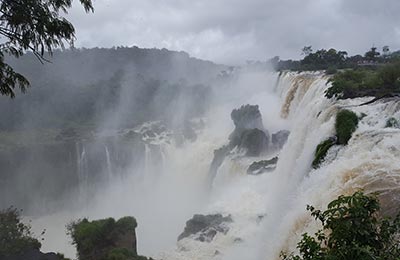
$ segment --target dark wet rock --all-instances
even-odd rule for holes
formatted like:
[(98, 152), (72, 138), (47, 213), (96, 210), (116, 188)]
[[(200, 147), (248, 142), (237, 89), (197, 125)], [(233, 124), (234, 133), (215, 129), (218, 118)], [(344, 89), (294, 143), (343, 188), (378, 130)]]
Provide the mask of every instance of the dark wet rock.
[(225, 234), (230, 230), (226, 223), (231, 223), (232, 221), (231, 217), (229, 216), (224, 217), (220, 214), (205, 215), (195, 214), (193, 218), (187, 221), (183, 233), (178, 236), (178, 241), (182, 239), (190, 236), (194, 236), (194, 239), (203, 242), (211, 242), (217, 233), (221, 233)]
[(225, 145), (218, 149), (214, 150), (214, 156), (210, 166), (209, 172), (210, 184), (215, 177), (219, 168), (223, 162), (226, 156), (228, 155), (232, 148), (228, 145)]
[(233, 121), (236, 128), (239, 129), (250, 129), (255, 128), (264, 129), (264, 126), (263, 126), (261, 114), (259, 110), (259, 106), (257, 105), (251, 105), (247, 104), (242, 106), (238, 109), (234, 109), (231, 114), (231, 117)]
[(290, 133), (290, 131), (286, 130), (281, 130), (277, 132), (273, 134), (272, 133), (271, 139), (271, 143), (272, 147), (274, 150), (278, 150), (282, 149), (282, 148), (287, 141), (288, 137)]
[(275, 157), (269, 160), (265, 160), (254, 162), (251, 164), (247, 170), (247, 174), (254, 175), (258, 175), (267, 172), (273, 171), (276, 167), (276, 165), (278, 161), (278, 157)]
[(32, 250), (28, 250), (20, 254), (9, 256), (1, 259), (4, 260), (61, 260), (65, 259), (61, 256), (54, 253), (43, 253), (38, 249), (30, 249)]
[(237, 146), (242, 152), (244, 150), (246, 156), (258, 156), (266, 152), (268, 148), (270, 139), (268, 131), (263, 127), (262, 118), (258, 105), (243, 105), (239, 108), (232, 111), (231, 116), (235, 126), (234, 130), (229, 137), (229, 143), (214, 151), (214, 157), (210, 167), (209, 174), (210, 184), (211, 184), (216, 175), (219, 168), (228, 154)]
[(255, 128), (253, 129), (245, 130), (242, 134), (238, 145), (239, 149), (245, 149), (246, 151), (246, 156), (259, 156), (265, 152), (267, 151), (269, 140), (269, 138), (264, 131), (263, 131), (259, 129)]
[(258, 105), (251, 105), (247, 104), (242, 106), (238, 109), (234, 109), (231, 114), (231, 117), (234, 123), (235, 127), (234, 131), (229, 136), (230, 145), (234, 147), (235, 146), (239, 145), (244, 131), (251, 129), (258, 129), (262, 131), (266, 130), (262, 122), (262, 117)]

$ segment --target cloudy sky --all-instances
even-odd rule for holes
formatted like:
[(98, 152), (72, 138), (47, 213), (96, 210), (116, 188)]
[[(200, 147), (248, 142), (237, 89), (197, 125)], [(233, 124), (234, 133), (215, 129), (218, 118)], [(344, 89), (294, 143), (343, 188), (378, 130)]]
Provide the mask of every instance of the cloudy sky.
[(303, 46), (312, 45), (313, 49), (334, 47), (337, 49), (346, 50), (351, 54), (363, 53), (373, 45), (380, 48), (388, 44), (392, 50), (400, 48), (400, 0), (94, 0), (95, 12), (91, 14), (85, 14), (82, 7), (76, 3), (69, 16), (77, 31), (76, 47), (91, 47), (134, 46), (150, 48), (154, 47), (186, 51), (192, 56), (229, 64), (239, 64), (249, 60), (264, 60), (276, 55), (282, 58), (298, 58)]

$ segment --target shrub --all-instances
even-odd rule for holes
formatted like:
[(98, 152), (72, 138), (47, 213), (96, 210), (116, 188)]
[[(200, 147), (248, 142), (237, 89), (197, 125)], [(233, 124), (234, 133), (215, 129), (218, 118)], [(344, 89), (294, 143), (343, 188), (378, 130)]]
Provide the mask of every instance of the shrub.
[(396, 62), (398, 63), (391, 64), (384, 66), (380, 69), (379, 68), (378, 74), (377, 76), (382, 83), (383, 86), (388, 88), (400, 90), (400, 62)]
[(359, 120), (357, 116), (354, 112), (347, 110), (342, 110), (337, 113), (335, 125), (336, 132), (338, 140), (337, 139), (338, 144), (341, 144), (346, 145), (350, 139), (352, 135), (352, 134), (356, 129), (358, 125)]
[(37, 239), (33, 237), (30, 226), (21, 222), (20, 210), (10, 207), (10, 208), (0, 211), (0, 260), (8, 256), (19, 254), (34, 249), (40, 249), (41, 243)]
[(367, 260), (398, 260), (400, 255), (400, 217), (398, 216), (392, 221), (386, 218), (381, 219), (376, 215), (380, 207), (377, 196), (367, 196), (359, 191), (350, 196), (340, 196), (335, 200), (328, 204), (328, 209), (323, 212), (311, 206), (307, 206), (307, 210), (311, 211), (311, 216), (320, 221), (323, 229), (318, 231), (314, 237), (304, 233), (300, 242), (297, 245), (300, 255), (293, 255), (281, 254), (282, 259), (289, 260), (354, 260), (358, 259)]
[(360, 88), (364, 82), (365, 76), (366, 76), (366, 72), (362, 70), (345, 70), (347, 71), (339, 72), (327, 81), (333, 85), (325, 91), (325, 97), (330, 98), (334, 97), (339, 98), (344, 98), (344, 91), (349, 89), (356, 90)]
[(400, 126), (398, 121), (396, 121), (398, 120), (392, 117), (391, 117), (387, 119), (385, 127), (388, 128), (388, 127), (391, 128), (399, 128)]
[(320, 143), (317, 147), (315, 153), (314, 159), (312, 163), (312, 167), (315, 169), (319, 168), (320, 163), (322, 163), (328, 151), (336, 142), (337, 141), (332, 138), (330, 138)]

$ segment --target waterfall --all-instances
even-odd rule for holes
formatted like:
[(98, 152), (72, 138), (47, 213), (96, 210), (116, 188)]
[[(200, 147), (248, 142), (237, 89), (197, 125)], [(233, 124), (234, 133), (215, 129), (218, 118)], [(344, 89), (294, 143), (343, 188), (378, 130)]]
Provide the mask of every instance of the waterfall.
[[(342, 194), (350, 194), (359, 189), (364, 189), (366, 193), (379, 192), (384, 213), (394, 214), (400, 198), (400, 128), (385, 128), (388, 118), (400, 119), (400, 101), (393, 99), (383, 99), (365, 106), (357, 106), (371, 99), (367, 97), (339, 101), (326, 99), (323, 94), (329, 86), (326, 75), (318, 72), (310, 73), (285, 72), (280, 75), (275, 73), (263, 74), (221, 93), (221, 98), (210, 110), (203, 129), (194, 142), (185, 142), (180, 146), (175, 146), (165, 128), (152, 132), (149, 124), (137, 132), (143, 135), (144, 159), (140, 165), (126, 170), (126, 179), (111, 183), (109, 187), (99, 191), (89, 211), (75, 213), (76, 216), (102, 217), (132, 215), (138, 219), (138, 246), (142, 253), (156, 259), (171, 260), (261, 260), (278, 260), (281, 251), (291, 252), (296, 250), (296, 244), (305, 232), (312, 234), (320, 228), (306, 210), (307, 203), (323, 210), (331, 200)], [(252, 162), (271, 159), (271, 154), (249, 157), (233, 152), (227, 156), (219, 168), (211, 191), (207, 185), (208, 173), (214, 150), (225, 145), (234, 126), (229, 117), (231, 110), (245, 104), (259, 104), (265, 128), (272, 133), (285, 129), (291, 130), (287, 142), (277, 154), (279, 158), (275, 170), (258, 175), (250, 175), (245, 172)], [(347, 146), (333, 146), (318, 170), (311, 167), (316, 147), (319, 143), (335, 134), (334, 124), (337, 112), (344, 108), (354, 111), (361, 118), (358, 126)], [(218, 214), (231, 217), (232, 222), (227, 224), (229, 230), (225, 233), (218, 232), (210, 242), (202, 242), (190, 236), (176, 242), (178, 236), (185, 226), (185, 222), (195, 214)], [(77, 167), (80, 191), (86, 189), (88, 182), (87, 150), (84, 144), (77, 144)], [(105, 149), (108, 173), (113, 177), (110, 155), (106, 145)], [(66, 221), (72, 219), (66, 214)], [(143, 182), (137, 176), (143, 176)]]
[[(359, 189), (364, 189), (365, 193), (379, 192), (384, 213), (393, 214), (400, 200), (400, 130), (395, 128), (384, 128), (386, 120), (391, 117), (400, 119), (400, 100), (383, 100), (367, 106), (358, 106), (371, 98), (360, 98), (349, 100), (329, 100), (324, 97), (324, 91), (328, 88), (327, 77), (320, 73), (295, 73), (287, 72), (279, 76), (274, 93), (281, 98), (281, 117), (287, 119), (291, 127), (291, 133), (287, 142), (280, 153), (277, 168), (272, 172), (257, 176), (247, 176), (245, 170), (251, 159), (226, 159), (218, 171), (217, 182), (211, 195), (209, 207), (203, 212), (220, 213), (232, 216), (233, 221), (230, 225), (230, 231), (225, 234), (219, 234), (209, 243), (200, 242), (190, 238), (179, 241), (176, 249), (162, 254), (162, 259), (222, 259), (237, 260), (280, 259), (279, 254), (283, 251), (292, 252), (296, 250), (296, 245), (304, 231), (312, 234), (321, 227), (305, 210), (308, 203), (324, 210), (330, 201), (342, 194), (348, 195)], [(334, 125), (336, 114), (342, 108), (350, 109), (360, 116), (365, 115), (359, 122), (359, 126), (347, 146), (334, 146), (329, 152), (325, 161), (319, 169), (313, 170), (311, 166), (316, 146), (322, 141), (334, 134)]]
[(79, 191), (79, 197), (82, 198), (87, 194), (87, 189), (89, 185), (89, 180), (88, 163), (86, 153), (85, 145), (77, 142), (76, 144), (77, 164), (76, 162), (77, 168), (78, 183)]
[(111, 161), (110, 155), (107, 145), (104, 145), (106, 158), (107, 170), (107, 174), (108, 174), (107, 176), (109, 181), (111, 181), (113, 178), (113, 173)]

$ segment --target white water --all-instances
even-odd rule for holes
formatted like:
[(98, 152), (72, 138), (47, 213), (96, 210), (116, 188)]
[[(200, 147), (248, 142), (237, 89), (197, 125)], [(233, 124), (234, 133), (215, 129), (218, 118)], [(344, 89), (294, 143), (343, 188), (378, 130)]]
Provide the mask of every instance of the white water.
[(113, 178), (113, 173), (111, 161), (110, 155), (107, 145), (104, 145), (106, 157), (107, 172), (107, 176), (109, 180), (112, 180)]
[[(150, 145), (146, 144), (146, 161), (143, 179), (137, 178), (138, 167), (132, 166), (132, 174), (124, 179), (111, 181), (85, 208), (40, 218), (33, 223), (36, 230), (46, 227), (48, 231), (43, 249), (63, 252), (73, 257), (73, 248), (68, 246), (63, 225), (73, 219), (85, 217), (95, 218), (134, 215), (138, 221), (138, 253), (165, 260), (204, 260), (211, 259), (242, 260), (277, 259), (281, 250), (293, 251), (302, 233), (315, 231), (318, 227), (305, 210), (307, 203), (322, 208), (339, 194), (349, 194), (362, 187), (368, 192), (381, 191), (385, 211), (390, 212), (399, 200), (400, 177), (400, 129), (384, 128), (387, 117), (400, 118), (400, 102), (393, 100), (359, 107), (355, 105), (365, 102), (369, 98), (362, 98), (337, 102), (322, 97), (326, 88), (326, 78), (318, 74), (302, 74), (286, 73), (277, 80), (278, 74), (249, 74), (242, 76), (236, 84), (222, 90), (219, 98), (206, 119), (206, 127), (194, 143), (186, 142), (180, 148), (168, 143), (160, 144), (162, 167), (154, 161)], [(272, 133), (285, 128), (291, 130), (289, 138), (279, 155), (279, 160), (276, 171), (257, 176), (245, 175), (249, 163), (263, 158), (238, 158), (225, 160), (213, 184), (213, 189), (209, 191), (206, 184), (208, 169), (213, 156), (213, 150), (224, 144), (233, 128), (230, 118), (230, 110), (246, 103), (259, 105), (265, 127)], [(317, 170), (311, 169), (315, 148), (321, 141), (334, 134), (334, 123), (336, 112), (344, 107), (360, 114), (368, 114), (360, 122), (358, 128), (347, 146), (332, 148), (325, 163)], [(197, 214), (219, 213), (232, 216), (233, 221), (227, 234), (217, 234), (213, 241), (209, 243), (186, 238), (176, 243), (176, 238), (183, 230), (186, 220)], [(79, 159), (84, 162), (84, 150)]]

